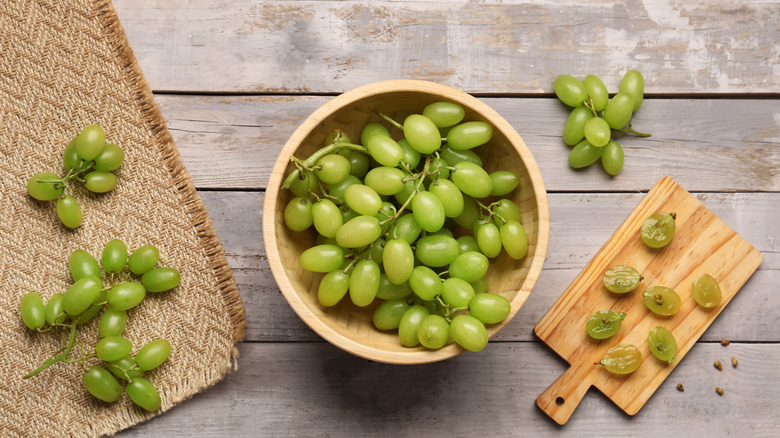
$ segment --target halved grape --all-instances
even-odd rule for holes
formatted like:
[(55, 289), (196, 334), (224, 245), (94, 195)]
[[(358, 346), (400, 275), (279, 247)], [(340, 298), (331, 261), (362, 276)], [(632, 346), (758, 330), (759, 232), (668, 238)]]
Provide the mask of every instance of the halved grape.
[(718, 306), (721, 302), (722, 296), (720, 288), (716, 280), (711, 275), (704, 273), (706, 274), (701, 274), (695, 278), (692, 284), (692, 294), (696, 302), (701, 306), (708, 309)]
[(648, 309), (661, 316), (669, 316), (673, 315), (679, 311), (681, 307), (681, 301), (677, 293), (672, 289), (662, 286), (652, 286), (642, 294), (644, 303)]
[(635, 371), (640, 366), (642, 359), (641, 351), (636, 346), (629, 344), (619, 344), (609, 349), (601, 360), (596, 363), (604, 366), (607, 371), (617, 374), (629, 374)]
[(645, 219), (641, 227), (640, 233), (642, 241), (649, 247), (654, 248), (661, 248), (668, 244), (673, 238), (676, 228), (676, 213), (667, 213), (657, 212)]
[(677, 344), (675, 338), (669, 330), (661, 326), (657, 326), (650, 330), (648, 337), (648, 344), (653, 355), (660, 360), (669, 363), (673, 363), (677, 350)]
[(625, 318), (626, 314), (621, 312), (617, 312), (612, 310), (600, 310), (588, 318), (585, 328), (588, 335), (595, 339), (606, 339), (612, 336), (618, 332), (621, 326), (621, 322)]
[(625, 265), (616, 265), (607, 269), (602, 280), (604, 285), (609, 292), (620, 293), (626, 293), (635, 290), (640, 282), (643, 278), (639, 272), (633, 267)]

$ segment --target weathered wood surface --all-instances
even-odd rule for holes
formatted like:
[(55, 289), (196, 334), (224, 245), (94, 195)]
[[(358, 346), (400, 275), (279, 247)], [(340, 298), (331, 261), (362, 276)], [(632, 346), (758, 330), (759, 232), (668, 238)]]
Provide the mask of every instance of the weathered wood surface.
[(308, 94), (341, 92), (377, 80), (409, 78), (437, 81), (473, 93), (552, 93), (552, 81), (558, 74), (599, 74), (609, 87), (617, 87), (622, 74), (630, 68), (638, 68), (648, 78), (647, 91), (655, 94), (780, 93), (778, 30), (780, 11), (777, 3), (726, 0), (675, 2), (663, 0), (620, 0), (607, 2), (537, 1), (516, 0), (496, 2), (444, 1), (287, 1), (221, 0), (116, 0), (115, 4), (137, 57), (150, 83), (159, 91)]

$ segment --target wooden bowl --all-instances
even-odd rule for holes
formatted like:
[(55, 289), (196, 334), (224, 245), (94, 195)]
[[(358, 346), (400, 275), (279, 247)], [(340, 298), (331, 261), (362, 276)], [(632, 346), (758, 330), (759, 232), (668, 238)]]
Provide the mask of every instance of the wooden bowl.
[[(474, 149), (483, 159), (485, 169), (489, 172), (500, 169), (512, 170), (520, 175), (520, 186), (507, 196), (517, 204), (521, 212), (521, 221), (527, 234), (529, 247), (527, 256), (521, 260), (513, 260), (504, 253), (491, 261), (488, 273), (490, 292), (503, 295), (511, 302), (511, 314), (501, 323), (487, 326), (491, 337), (510, 321), (527, 299), (541, 272), (549, 237), (549, 214), (546, 193), (540, 172), (527, 146), (511, 125), (492, 109), (474, 97), (450, 87), (430, 82), (411, 80), (393, 80), (366, 85), (339, 95), (318, 109), (299, 126), (284, 146), (275, 164), (267, 187), (264, 204), (263, 233), (268, 260), (279, 288), (291, 307), (308, 326), (334, 345), (363, 358), (391, 364), (416, 364), (434, 362), (455, 356), (466, 351), (452, 341), (440, 350), (428, 350), (422, 347), (408, 348), (401, 345), (396, 331), (380, 331), (372, 325), (372, 312), (377, 303), (362, 309), (352, 305), (347, 297), (334, 307), (326, 308), (318, 304), (317, 291), (319, 282), (323, 275), (304, 271), (298, 261), (299, 255), (314, 244), (316, 233), (313, 229), (302, 232), (291, 231), (284, 225), (283, 210), (293, 195), (280, 187), (293, 167), (290, 163), (291, 156), (305, 158), (321, 147), (326, 136), (338, 127), (354, 141), (360, 138), (360, 132), (367, 123), (381, 120), (373, 111), (380, 111), (402, 122), (409, 113), (420, 113), (428, 103), (445, 100), (460, 104), (466, 111), (465, 121), (480, 120), (492, 123), (495, 133), (488, 144)], [(397, 139), (400, 135), (399, 130), (391, 127), (390, 131)]]

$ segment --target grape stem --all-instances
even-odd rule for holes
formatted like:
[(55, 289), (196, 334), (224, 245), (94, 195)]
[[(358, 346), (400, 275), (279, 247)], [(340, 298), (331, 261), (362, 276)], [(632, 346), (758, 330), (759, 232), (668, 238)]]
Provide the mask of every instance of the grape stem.
[(75, 336), (77, 324), (77, 320), (70, 325), (70, 332), (67, 345), (58, 351), (51, 357), (45, 361), (42, 365), (25, 375), (22, 379), (27, 379), (36, 375), (45, 369), (58, 362), (66, 361), (69, 354), (72, 349), (76, 344)]
[(403, 131), (403, 125), (394, 120), (388, 116), (380, 112), (375, 111), (376, 114), (383, 119), (397, 128)]
[(491, 206), (499, 204), (497, 203), (493, 203), (486, 207), (483, 203), (476, 199), (473, 199), (476, 204), (482, 209), (486, 212), (488, 213), (488, 218), (492, 218), (494, 216), (498, 218), (504, 224), (508, 223), (507, 222), (507, 221), (504, 217), (497, 213), (493, 212)]
[(283, 183), (282, 188), (289, 189), (295, 179), (299, 177), (300, 173), (300, 169), (299, 165), (305, 169), (311, 171), (318, 160), (324, 156), (331, 153), (336, 153), (342, 150), (352, 150), (367, 154), (368, 154), (368, 150), (363, 146), (355, 144), (343, 142), (337, 142), (318, 150), (305, 160), (301, 160), (294, 156), (290, 160), (294, 163), (296, 163), (296, 168), (288, 176)]
[(621, 135), (625, 133), (629, 133), (636, 136), (643, 137), (649, 137), (653, 134), (639, 132), (633, 129), (631, 124), (629, 123), (627, 127), (617, 130), (616, 129), (616, 134)]
[(587, 100), (583, 101), (583, 105), (591, 111), (593, 115), (593, 117), (598, 117), (598, 114), (594, 107), (592, 97)]

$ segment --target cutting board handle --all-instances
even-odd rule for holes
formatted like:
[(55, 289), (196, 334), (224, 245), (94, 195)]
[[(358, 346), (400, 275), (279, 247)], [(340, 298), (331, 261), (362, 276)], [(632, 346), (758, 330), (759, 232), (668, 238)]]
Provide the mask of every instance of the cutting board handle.
[(592, 370), (588, 370), (587, 366), (594, 366), (591, 364), (581, 364), (578, 366), (571, 366), (538, 397), (536, 401), (537, 405), (555, 421), (561, 425), (566, 423), (592, 384), (588, 376)]

